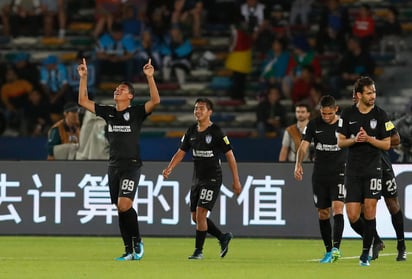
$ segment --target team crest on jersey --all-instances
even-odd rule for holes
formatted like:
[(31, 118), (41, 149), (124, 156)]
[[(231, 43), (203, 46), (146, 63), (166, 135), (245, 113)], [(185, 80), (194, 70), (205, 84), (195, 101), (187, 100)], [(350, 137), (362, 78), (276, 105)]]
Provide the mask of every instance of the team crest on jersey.
[(377, 125), (377, 120), (376, 119), (372, 119), (371, 121), (370, 119), (370, 127), (373, 129), (375, 129)]
[(123, 114), (123, 118), (127, 121), (131, 120), (130, 119), (130, 114), (131, 113), (127, 112)]
[(205, 140), (207, 144), (210, 144), (212, 140), (212, 136), (210, 135), (206, 135)]

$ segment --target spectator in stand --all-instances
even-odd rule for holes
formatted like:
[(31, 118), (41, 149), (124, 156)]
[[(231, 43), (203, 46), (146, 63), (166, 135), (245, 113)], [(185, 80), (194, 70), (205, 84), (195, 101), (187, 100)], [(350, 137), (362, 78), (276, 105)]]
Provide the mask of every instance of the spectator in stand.
[(7, 68), (5, 78), (5, 83), (1, 86), (0, 90), (2, 103), (5, 109), (6, 120), (8, 124), (8, 127), (20, 134), (22, 134), (24, 128), (23, 115), (24, 108), (27, 107), (28, 99), (28, 94), (33, 90), (33, 85), (29, 81), (19, 78), (16, 71), (15, 67), (12, 66)]
[(39, 30), (41, 30), (42, 12), (39, 0), (20, 0), (18, 1), (12, 1), (11, 6), (9, 19), (10, 31), (12, 36), (16, 37), (24, 35), (27, 36), (39, 36)]
[(192, 38), (200, 38), (202, 34), (202, 25), (203, 15), (204, 11), (203, 0), (174, 0), (174, 9), (171, 20), (172, 25), (176, 25), (191, 26), (192, 32)]
[(291, 92), (293, 85), (294, 81), (301, 76), (303, 67), (309, 65), (312, 67), (314, 79), (316, 82), (320, 82), (322, 77), (322, 70), (318, 55), (316, 53), (311, 47), (306, 36), (304, 35), (297, 35), (293, 40), (293, 58), (291, 62), (287, 71), (287, 76), (284, 80), (284, 86), (283, 84), (284, 92), (285, 96), (291, 96)]
[(58, 23), (58, 35), (62, 40), (65, 36), (66, 28), (66, 17), (67, 19), (66, 12), (67, 0), (40, 0), (43, 17), (43, 31), (45, 37), (52, 37), (55, 33), (55, 24), (56, 18)]
[(309, 16), (312, 9), (312, 5), (314, 1), (315, 0), (294, 0), (291, 7), (290, 14), (290, 24), (293, 25), (298, 25), (307, 26), (309, 22)]
[(31, 62), (30, 60), (30, 56), (28, 53), (24, 52), (18, 52), (20, 53), (16, 53), (12, 61), (15, 68), (18, 76), (23, 79), (28, 80), (32, 85), (37, 87), (39, 85), (40, 79), (40, 73), (39, 69), (36, 64)]
[(360, 7), (353, 23), (352, 31), (352, 35), (360, 39), (361, 45), (364, 50), (369, 50), (371, 42), (376, 38), (376, 32), (375, 28), (376, 24), (375, 20), (373, 16), (371, 8), (369, 4), (362, 4)]
[(24, 111), (24, 115), (26, 127), (26, 134), (33, 137), (40, 136), (46, 136), (51, 124), (50, 111), (50, 105), (49, 100), (46, 95), (42, 92), (40, 88), (34, 88), (28, 95), (28, 104)]
[(140, 38), (141, 35), (144, 27), (144, 21), (140, 18), (139, 13), (138, 7), (130, 3), (128, 3), (124, 5), (122, 16), (121, 23), (123, 27), (123, 32), (126, 34), (130, 34), (134, 36), (136, 38)]
[(300, 103), (306, 100), (310, 97), (310, 91), (314, 84), (315, 83), (313, 69), (311, 65), (304, 65), (302, 68), (301, 75), (295, 79), (294, 80), (292, 85), (291, 96), (292, 102), (295, 104)]
[(240, 13), (243, 19), (246, 24), (247, 31), (251, 34), (252, 34), (252, 38), (255, 40), (256, 39), (261, 28), (264, 23), (265, 19), (265, 5), (261, 3), (257, 0), (247, 0), (241, 5), (240, 9)]
[(284, 128), (286, 124), (286, 108), (282, 105), (280, 101), (282, 97), (281, 91), (279, 87), (271, 86), (267, 91), (265, 98), (260, 101), (257, 107), (256, 113), (257, 119), (257, 131), (259, 137), (274, 136), (278, 137), (282, 136)]
[(328, 0), (326, 5), (322, 9), (319, 23), (318, 32), (318, 51), (322, 53), (327, 50), (342, 52), (346, 49), (346, 39), (351, 33), (351, 29), (348, 10), (345, 6), (340, 3), (340, 0)]
[(10, 24), (9, 19), (11, 11), (11, 7), (10, 6), (11, 0), (0, 0), (0, 14), (2, 25), (2, 31), (4, 36), (10, 36)]
[(80, 130), (79, 109), (78, 105), (74, 102), (70, 102), (66, 104), (65, 103), (63, 111), (64, 118), (56, 122), (50, 129), (48, 133), (48, 137), (47, 148), (48, 153), (47, 160), (74, 160), (77, 151), (79, 147)]
[(347, 87), (352, 86), (357, 79), (361, 76), (368, 76), (373, 77), (375, 69), (375, 62), (370, 54), (368, 50), (362, 49), (359, 39), (355, 37), (350, 37), (347, 42), (347, 50), (337, 63), (336, 72), (331, 74), (329, 81), (330, 86), (331, 90), (330, 94), (337, 99), (341, 99), (341, 91)]
[(49, 99), (51, 106), (50, 108), (52, 121), (54, 123), (60, 119), (61, 119), (62, 115), (63, 108), (65, 103), (75, 100), (75, 96), (68, 82), (68, 75), (66, 67), (63, 63), (60, 63), (58, 57), (54, 55), (50, 55), (46, 58), (45, 58), (40, 68), (40, 81), (41, 87), (43, 91)]
[(101, 36), (98, 40), (96, 48), (96, 59), (95, 63), (96, 75), (96, 84), (100, 83), (101, 75), (112, 75), (110, 76), (121, 74), (123, 79), (133, 81), (133, 75), (136, 69), (136, 62), (134, 58), (136, 53), (137, 47), (134, 37), (130, 34), (124, 34), (122, 25), (119, 23), (113, 23), (111, 32), (107, 32)]
[(290, 37), (291, 36), (289, 22), (286, 17), (285, 14), (284, 8), (279, 4), (274, 4), (270, 6), (268, 3), (267, 7), (269, 15), (270, 26), (271, 26), (273, 31), (276, 35), (277, 38), (281, 38), (286, 39)]
[(163, 44), (161, 45), (160, 52), (162, 56), (162, 63), (163, 67), (162, 70), (163, 78), (166, 82), (171, 80), (171, 76), (173, 73), (176, 77), (180, 86), (186, 83), (186, 76), (190, 73), (192, 65), (191, 64), (191, 57), (193, 49), (190, 40), (184, 37), (182, 32), (179, 27), (174, 26), (170, 31), (170, 35), (166, 38)]
[(241, 103), (245, 103), (245, 91), (247, 76), (252, 70), (252, 39), (249, 32), (248, 32), (244, 22), (240, 22), (237, 26), (233, 25), (231, 27), (231, 43), (229, 47), (229, 53), (226, 59), (225, 64), (226, 69), (232, 71), (231, 82), (231, 86), (229, 90), (229, 94), (232, 100), (236, 100)]
[(395, 6), (390, 6), (392, 7), (387, 8), (387, 13), (384, 20), (383, 24), (381, 28), (381, 32), (379, 32), (382, 36), (380, 43), (380, 53), (382, 56), (385, 55), (387, 45), (393, 46), (395, 55), (395, 61), (400, 61), (400, 48), (404, 42), (402, 39), (403, 31), (398, 16), (399, 13)]
[(126, 0), (96, 0), (95, 13), (96, 22), (95, 27), (93, 31), (93, 37), (98, 38), (102, 34), (106, 32), (112, 32), (112, 27), (115, 21), (120, 18), (122, 13), (123, 5)]
[(167, 35), (171, 27), (171, 19), (174, 6), (173, 7), (174, 2), (169, 0), (150, 0), (148, 4), (147, 11), (147, 17), (148, 25), (151, 30), (153, 36), (155, 40), (160, 41)]
[(260, 77), (260, 81), (263, 85), (264, 89), (265, 88), (272, 86), (276, 84), (283, 84), (283, 80), (286, 75), (288, 67), (291, 62), (292, 57), (287, 48), (287, 43), (285, 39), (281, 38), (275, 38), (272, 43), (272, 47), (266, 54), (264, 58), (262, 63)]
[(147, 62), (151, 57), (151, 63), (156, 69), (160, 69), (162, 65), (160, 54), (160, 48), (159, 43), (154, 40), (152, 34), (151, 30), (147, 29), (141, 33), (141, 39), (136, 41), (137, 47), (136, 57), (137, 61), (138, 68), (142, 68)]

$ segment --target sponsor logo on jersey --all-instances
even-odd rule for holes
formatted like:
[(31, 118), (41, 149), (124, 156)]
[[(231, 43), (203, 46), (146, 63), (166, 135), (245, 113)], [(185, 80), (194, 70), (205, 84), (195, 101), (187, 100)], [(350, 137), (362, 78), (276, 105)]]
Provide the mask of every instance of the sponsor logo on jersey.
[(387, 131), (392, 131), (390, 130), (394, 129), (395, 126), (394, 125), (391, 121), (389, 121), (385, 123), (386, 132)]
[(131, 132), (131, 127), (128, 125), (113, 125), (109, 124), (108, 127), (108, 132)]
[(198, 150), (194, 149), (192, 150), (193, 154), (194, 157), (198, 157), (209, 158), (214, 157), (213, 151), (211, 150)]
[(371, 121), (370, 119), (370, 127), (373, 129), (375, 129), (377, 125), (377, 120), (376, 119), (372, 119)]

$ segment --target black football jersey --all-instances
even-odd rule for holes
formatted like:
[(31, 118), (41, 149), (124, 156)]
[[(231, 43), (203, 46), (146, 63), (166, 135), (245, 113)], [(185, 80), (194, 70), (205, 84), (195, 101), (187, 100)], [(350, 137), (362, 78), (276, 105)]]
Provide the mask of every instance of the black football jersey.
[(136, 165), (140, 167), (142, 163), (140, 155), (140, 142), (139, 140), (142, 123), (148, 115), (145, 111), (144, 105), (129, 106), (128, 108), (122, 111), (117, 111), (114, 106), (102, 105), (96, 104), (95, 107), (96, 115), (101, 117), (107, 122), (107, 134), (110, 150), (109, 166), (125, 166)]
[(197, 124), (193, 124), (187, 131), (183, 137), (181, 142), (180, 149), (186, 152), (192, 150), (192, 156), (194, 163), (194, 178), (202, 180), (205, 179), (215, 179), (222, 176), (220, 156), (231, 150), (232, 148), (228, 139), (223, 133), (221, 129), (215, 124), (213, 124), (204, 131), (200, 132), (197, 129)]
[[(372, 110), (366, 114), (362, 114), (358, 109), (356, 105), (350, 107), (343, 110), (339, 123), (338, 132), (346, 136), (346, 138), (354, 138), (362, 126), (368, 135), (380, 140), (385, 138), (390, 137), (390, 132), (393, 128), (393, 124), (389, 120), (385, 111), (375, 105)], [(358, 176), (368, 176), (375, 175), (377, 171), (381, 172), (382, 151), (368, 143), (357, 143), (349, 147), (347, 161), (347, 174)]]
[(333, 124), (327, 124), (321, 117), (317, 117), (309, 121), (303, 136), (303, 140), (314, 143), (314, 147), (315, 151), (314, 156), (314, 173), (321, 175), (335, 174), (344, 172), (346, 157), (346, 149), (341, 149), (337, 143), (337, 136), (338, 120)]

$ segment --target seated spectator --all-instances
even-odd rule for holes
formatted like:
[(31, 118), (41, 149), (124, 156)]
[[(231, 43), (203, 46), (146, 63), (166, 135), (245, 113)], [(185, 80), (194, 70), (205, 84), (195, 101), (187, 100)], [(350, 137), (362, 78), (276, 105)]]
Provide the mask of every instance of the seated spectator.
[(284, 8), (279, 4), (274, 4), (271, 6), (267, 7), (269, 15), (270, 26), (272, 27), (273, 31), (276, 35), (277, 39), (278, 38), (288, 39), (291, 36), (289, 22), (286, 17), (285, 14)]
[(301, 75), (295, 79), (294, 80), (292, 85), (291, 96), (292, 102), (295, 104), (300, 103), (309, 98), (310, 96), (310, 91), (315, 82), (314, 77), (313, 69), (310, 65), (307, 65), (303, 66), (301, 71)]
[(144, 26), (144, 22), (140, 19), (138, 13), (138, 9), (135, 5), (131, 4), (125, 4), (125, 5), (123, 9), (121, 21), (120, 21), (123, 27), (123, 30), (124, 34), (129, 34), (135, 37), (135, 38), (139, 38), (141, 35)]
[(162, 56), (162, 66), (163, 79), (168, 82), (171, 78), (172, 73), (175, 75), (178, 81), (179, 85), (185, 84), (186, 79), (186, 75), (190, 73), (192, 65), (191, 64), (191, 57), (193, 49), (190, 40), (186, 39), (183, 35), (181, 30), (177, 27), (173, 27), (170, 31), (170, 36), (167, 37), (163, 43), (160, 48), (160, 52)]
[(314, 1), (315, 0), (294, 0), (292, 3), (290, 13), (290, 24), (293, 25), (300, 25), (307, 26), (309, 22), (309, 16), (312, 9), (312, 5)]
[(247, 30), (253, 36), (251, 37), (256, 40), (258, 32), (265, 19), (265, 5), (261, 3), (257, 0), (246, 0), (240, 7), (240, 13), (246, 26)]
[(282, 95), (279, 87), (274, 86), (269, 88), (264, 99), (260, 101), (257, 107), (256, 113), (257, 119), (257, 131), (259, 137), (274, 136), (282, 136), (284, 128), (286, 124), (286, 109), (280, 102)]
[(287, 71), (287, 77), (285, 77), (283, 87), (285, 96), (290, 97), (293, 84), (295, 80), (301, 76), (303, 67), (307, 66), (311, 66), (313, 73), (314, 80), (317, 82), (320, 82), (322, 77), (322, 68), (318, 56), (314, 50), (310, 45), (306, 36), (304, 35), (297, 35), (293, 40), (293, 58), (289, 64), (289, 67)]
[(203, 0), (174, 0), (174, 8), (171, 20), (172, 25), (178, 25), (184, 27), (191, 26), (192, 32), (192, 37), (196, 38), (200, 38), (202, 34), (202, 23), (204, 8), (203, 4)]
[(403, 31), (398, 17), (398, 10), (393, 6), (388, 8), (387, 9), (387, 13), (379, 34), (383, 36), (382, 37), (380, 43), (380, 53), (382, 56), (385, 55), (387, 46), (393, 46), (394, 51), (395, 55), (395, 61), (400, 61), (400, 49), (403, 43), (402, 36)]
[(28, 107), (27, 106), (29, 93), (33, 90), (33, 85), (29, 81), (19, 78), (16, 71), (15, 67), (9, 67), (6, 71), (5, 82), (0, 89), (2, 103), (5, 109), (6, 120), (9, 128), (15, 131), (20, 134), (22, 134), (24, 129), (23, 114), (24, 108)]
[(46, 136), (51, 124), (50, 111), (50, 104), (46, 95), (42, 92), (40, 88), (34, 88), (28, 95), (28, 102), (27, 106), (24, 111), (24, 115), (26, 128), (26, 135), (35, 137), (38, 136)]
[(171, 27), (171, 20), (172, 14), (174, 7), (174, 2), (169, 0), (149, 0), (147, 8), (147, 24), (150, 29), (155, 40), (162, 40), (165, 35), (166, 37)]
[(38, 36), (42, 26), (41, 22), (43, 17), (41, 8), (40, 1), (36, 0), (21, 0), (17, 1), (12, 1), (11, 6), (9, 18), (11, 35), (14, 37), (23, 36)]
[(55, 123), (50, 129), (48, 133), (48, 138), (47, 147), (48, 153), (47, 160), (71, 160), (75, 159), (75, 154), (78, 149), (79, 145), (80, 130), (79, 109), (76, 103), (71, 102), (65, 104), (63, 110), (64, 118)]
[(55, 27), (56, 20), (58, 24), (58, 30), (57, 35), (58, 33), (59, 38), (63, 39), (65, 35), (66, 29), (66, 17), (67, 19), (66, 12), (67, 0), (40, 0), (43, 17), (43, 32), (45, 37), (49, 37), (54, 36), (56, 32)]
[(121, 16), (124, 0), (96, 0), (95, 12), (95, 16), (96, 22), (95, 27), (93, 31), (93, 38), (97, 38), (106, 32), (112, 32), (112, 27), (117, 18), (121, 18)]
[(112, 32), (103, 34), (99, 39), (95, 50), (96, 54), (95, 69), (96, 67), (96, 83), (99, 84), (101, 75), (122, 75), (122, 79), (131, 81), (136, 68), (136, 62), (134, 58), (137, 48), (135, 40), (133, 36), (129, 34), (124, 34), (123, 29), (120, 23), (115, 23), (112, 27)]
[(353, 23), (352, 31), (352, 35), (360, 39), (360, 41), (362, 48), (368, 51), (372, 42), (376, 37), (376, 23), (373, 17), (370, 5), (368, 4), (362, 4), (359, 8), (358, 13)]
[(24, 52), (18, 52), (20, 53), (16, 53), (12, 61), (15, 67), (18, 76), (23, 79), (27, 80), (34, 86), (38, 86), (40, 81), (40, 73), (39, 69), (36, 64), (31, 62), (30, 60), (30, 56), (28, 53)]
[(10, 0), (0, 0), (0, 14), (2, 25), (2, 29), (3, 35), (7, 37), (10, 36), (10, 24), (9, 19), (11, 11)]
[(357, 79), (361, 76), (368, 76), (373, 77), (375, 69), (375, 62), (369, 52), (369, 51), (362, 49), (359, 39), (353, 37), (348, 39), (347, 44), (347, 50), (337, 63), (336, 72), (331, 74), (329, 82), (331, 91), (330, 94), (336, 99), (341, 99), (341, 91), (348, 86), (352, 86)]
[(286, 75), (290, 62), (291, 64), (292, 57), (287, 49), (287, 44), (285, 39), (275, 38), (272, 43), (272, 47), (265, 55), (261, 66), (260, 81), (263, 84), (264, 88), (272, 86), (276, 84), (282, 84), (283, 80)]
[(49, 99), (51, 106), (50, 108), (51, 112), (52, 122), (54, 123), (61, 118), (61, 114), (63, 110), (64, 104), (71, 101), (76, 101), (76, 98), (68, 82), (68, 75), (66, 66), (62, 63), (60, 63), (57, 56), (53, 55), (50, 55), (46, 58), (45, 58), (40, 68), (40, 81), (41, 87), (43, 91)]
[(156, 42), (153, 38), (152, 33), (148, 28), (142, 32), (141, 39), (137, 40), (136, 44), (137, 44), (136, 58), (137, 60), (137, 68), (139, 69), (143, 67), (147, 62), (149, 58), (151, 58), (151, 62), (155, 69), (162, 69), (162, 63), (160, 55), (160, 49), (159, 42)]
[(321, 54), (326, 50), (342, 52), (342, 51), (346, 50), (346, 38), (351, 34), (351, 30), (348, 11), (347, 7), (341, 4), (339, 0), (328, 0), (326, 5), (322, 9), (320, 18), (318, 26), (318, 34), (317, 38), (318, 44), (318, 50)]

